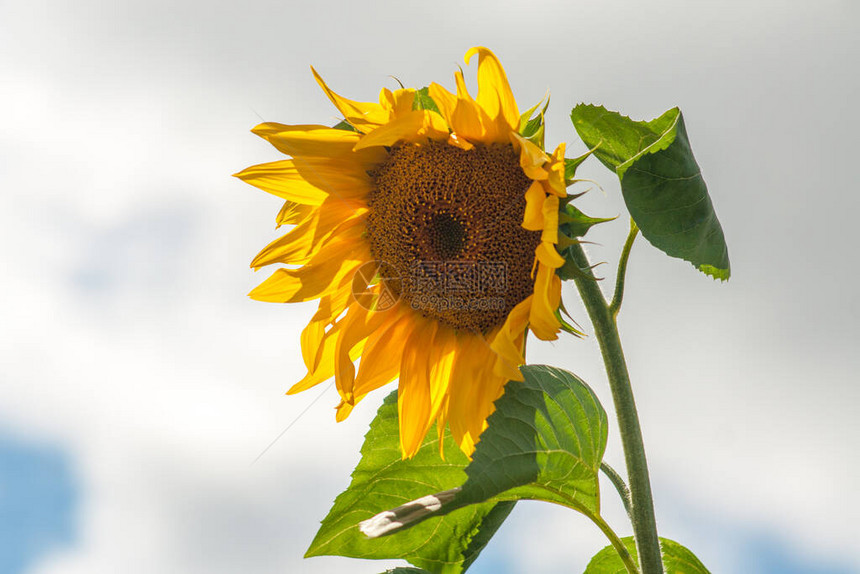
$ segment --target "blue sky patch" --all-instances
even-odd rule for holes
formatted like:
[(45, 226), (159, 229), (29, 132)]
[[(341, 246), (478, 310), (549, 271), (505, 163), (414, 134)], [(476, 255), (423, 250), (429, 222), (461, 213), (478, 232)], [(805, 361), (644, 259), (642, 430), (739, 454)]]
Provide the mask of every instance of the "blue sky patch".
[(25, 571), (41, 557), (59, 547), (70, 544), (74, 539), (74, 518), (77, 496), (77, 489), (66, 454), (59, 449), (19, 442), (0, 434), (0, 573), (17, 574)]

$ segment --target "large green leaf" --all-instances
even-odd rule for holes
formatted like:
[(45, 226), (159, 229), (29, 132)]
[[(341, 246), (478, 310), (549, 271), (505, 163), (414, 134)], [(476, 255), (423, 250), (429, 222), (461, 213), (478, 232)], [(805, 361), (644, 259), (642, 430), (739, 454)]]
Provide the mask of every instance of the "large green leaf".
[(502, 397), (495, 402), (496, 410), (491, 417), (466, 472), (468, 478), (456, 499), (457, 504), (472, 504), (492, 498), (510, 500), (527, 498), (548, 501), (599, 514), (599, 494), (598, 471), (605, 450), (608, 426), (606, 414), (591, 388), (572, 373), (545, 365), (523, 366), (524, 383), (509, 382)]
[(370, 427), (361, 450), (362, 458), (353, 473), (350, 487), (339, 495), (307, 552), (306, 556), (331, 555), (379, 559), (401, 558), (434, 574), (455, 574), (465, 571), (511, 511), (513, 502), (492, 502), (465, 508), (442, 517), (435, 517), (415, 528), (381, 539), (368, 539), (357, 529), (357, 524), (381, 511), (426, 494), (458, 486), (467, 478), (464, 469), (469, 462), (446, 430), (444, 441), (445, 460), (440, 459), (438, 433), (432, 428), (417, 455), (410, 460), (402, 460), (399, 442), (396, 390), (387, 397)]
[[(711, 574), (692, 552), (677, 542), (664, 538), (660, 538), (660, 545), (662, 558), (666, 574)], [(584, 574), (627, 574), (627, 570), (615, 548), (611, 545), (606, 547), (593, 557), (586, 568)], [(633, 537), (626, 537), (621, 540), (632, 556), (634, 560), (638, 562), (638, 556)]]
[[(593, 391), (575, 375), (553, 367), (534, 365), (522, 368), (525, 382), (509, 382), (502, 397), (495, 402), (496, 411), (488, 418), (488, 428), (482, 433), (471, 463), (466, 468), (467, 477), (461, 488), (417, 500), (376, 516), (361, 527), (371, 535), (382, 535), (415, 524), (429, 516), (461, 511), (462, 507), (472, 508), (488, 501), (529, 499), (549, 501), (573, 508), (601, 523), (598, 472), (606, 444), (608, 424), (606, 414)], [(416, 494), (425, 496), (435, 491), (427, 489)], [(416, 513), (416, 509), (423, 506), (425, 511)]]
[(600, 161), (619, 176), (624, 200), (631, 215), (645, 238), (668, 255), (686, 260), (703, 272), (723, 281), (730, 276), (730, 266), (725, 238), (700, 171), (692, 152), (681, 112), (676, 107), (650, 122), (636, 121), (599, 106), (580, 104), (572, 110), (571, 119), (582, 140), (592, 149)]

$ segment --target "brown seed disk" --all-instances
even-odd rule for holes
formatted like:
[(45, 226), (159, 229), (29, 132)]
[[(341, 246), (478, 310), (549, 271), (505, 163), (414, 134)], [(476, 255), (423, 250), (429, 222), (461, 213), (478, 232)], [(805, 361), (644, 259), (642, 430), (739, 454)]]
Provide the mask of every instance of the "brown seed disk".
[(392, 148), (387, 160), (371, 173), (375, 186), (370, 196), (367, 232), (373, 256), (387, 264), (382, 275), (401, 278), (398, 286), (391, 282), (405, 302), (424, 314), (456, 329), (484, 333), (502, 324), (512, 308), (533, 292), (533, 281), (530, 275), (541, 232), (524, 230), (521, 225), (525, 208), (524, 194), (532, 182), (519, 167), (518, 155), (510, 144), (477, 145), (468, 151), (440, 142), (431, 142), (420, 145), (405, 145)]

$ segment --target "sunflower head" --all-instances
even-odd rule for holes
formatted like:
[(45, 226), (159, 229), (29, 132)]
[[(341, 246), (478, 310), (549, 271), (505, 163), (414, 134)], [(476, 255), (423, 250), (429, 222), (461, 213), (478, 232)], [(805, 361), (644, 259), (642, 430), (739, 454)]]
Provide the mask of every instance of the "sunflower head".
[(455, 93), (433, 82), (426, 91), (382, 89), (378, 103), (354, 102), (333, 92), (312, 68), (316, 81), (345, 119), (339, 126), (262, 124), (252, 130), (291, 158), (255, 166), (236, 174), (243, 180), (285, 200), (276, 222), (295, 226), (268, 246), (251, 262), (254, 269), (278, 263), (283, 265), (249, 295), (265, 302), (319, 301), (318, 309), (300, 336), (307, 375), (287, 392), (299, 392), (334, 377), (341, 398), (336, 417), (342, 421), (365, 395), (399, 377), (398, 400), (402, 456), (414, 456), (434, 421), (441, 436), (446, 424), (463, 450), (470, 455), (507, 380), (520, 380), (527, 329), (544, 341), (558, 338), (561, 281), (555, 271), (565, 262), (556, 249), (559, 237), (559, 201), (566, 197), (563, 143), (550, 155), (520, 132), (524, 124), (503, 68), (492, 52), (481, 47), (468, 50), (465, 61), (478, 57), (478, 91), (474, 98), (467, 91), (462, 71), (455, 72)]

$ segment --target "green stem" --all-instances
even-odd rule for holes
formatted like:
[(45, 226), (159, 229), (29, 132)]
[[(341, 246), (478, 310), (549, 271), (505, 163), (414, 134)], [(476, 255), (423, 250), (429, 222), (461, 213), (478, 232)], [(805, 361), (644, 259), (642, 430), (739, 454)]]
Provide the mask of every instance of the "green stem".
[(581, 244), (570, 246), (569, 253), (575, 263), (588, 277), (575, 277), (575, 282), (593, 324), (604, 362), (613, 397), (626, 463), (631, 494), (632, 522), (642, 574), (663, 574), (663, 570), (645, 451), (637, 411), (615, 319), (590, 269), (590, 264)]
[(639, 574), (640, 571), (628, 550), (621, 540), (608, 524), (598, 515), (593, 515), (589, 513), (588, 516), (601, 530), (607, 537), (619, 555), (629, 574)]
[(609, 306), (609, 312), (612, 317), (616, 319), (620, 309), (623, 297), (627, 265), (633, 243), (639, 231), (639, 229), (631, 217), (630, 224), (630, 231), (622, 251), (619, 261), (616, 277), (616, 284), (614, 296)]

